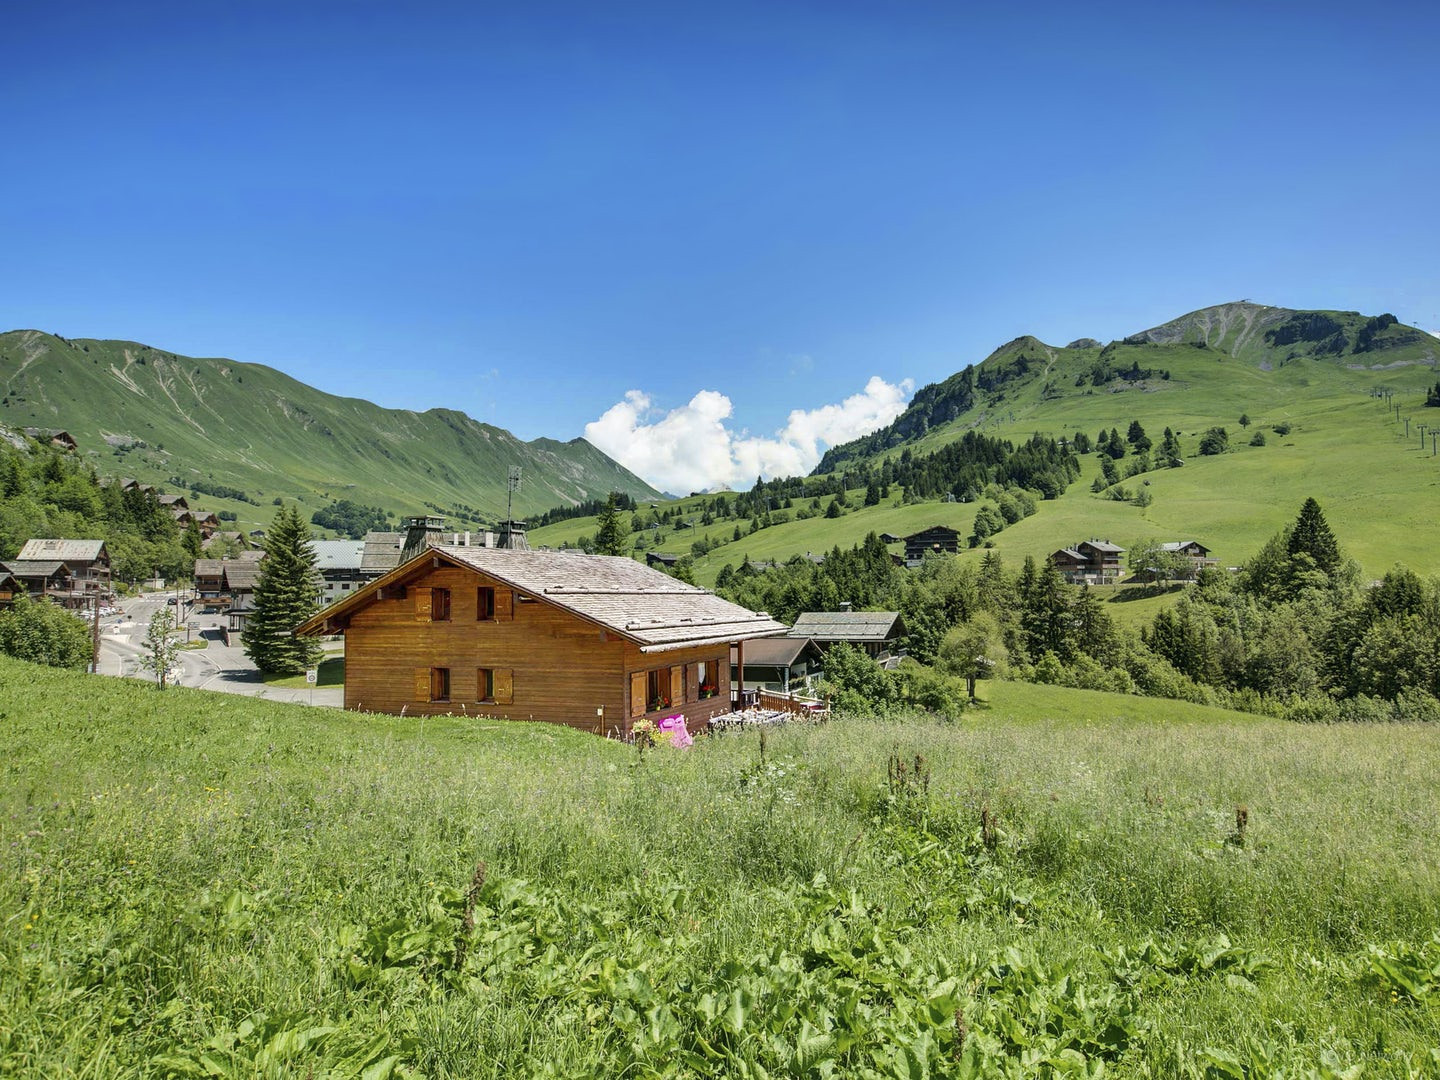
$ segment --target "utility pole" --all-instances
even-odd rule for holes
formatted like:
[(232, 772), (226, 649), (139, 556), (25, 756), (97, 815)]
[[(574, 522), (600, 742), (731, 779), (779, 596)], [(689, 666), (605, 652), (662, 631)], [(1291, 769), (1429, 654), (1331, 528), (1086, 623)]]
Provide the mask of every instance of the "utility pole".
[(1406, 426), (1406, 436), (1408, 440), (1410, 432), (1410, 418), (1405, 418), (1404, 422)]
[(92, 592), (91, 598), (93, 611), (92, 634), (92, 657), (91, 674), (100, 674), (100, 596), (98, 591)]

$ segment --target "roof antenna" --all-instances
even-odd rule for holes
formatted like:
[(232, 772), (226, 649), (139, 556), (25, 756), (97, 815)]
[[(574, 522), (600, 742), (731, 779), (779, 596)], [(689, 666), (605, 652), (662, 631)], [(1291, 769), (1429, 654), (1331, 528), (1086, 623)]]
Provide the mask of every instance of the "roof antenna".
[(513, 520), (513, 495), (521, 487), (522, 467), (513, 464), (508, 470), (507, 493), (507, 513), (506, 517), (507, 523)]

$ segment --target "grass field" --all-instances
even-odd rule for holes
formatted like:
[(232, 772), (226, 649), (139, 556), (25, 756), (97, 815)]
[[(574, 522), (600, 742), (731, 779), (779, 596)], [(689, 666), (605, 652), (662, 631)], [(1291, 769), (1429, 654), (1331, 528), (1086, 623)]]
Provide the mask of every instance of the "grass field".
[(1440, 795), (1435, 732), (1413, 726), (1304, 728), (1178, 703), (1000, 683), (985, 708), (956, 723), (835, 721), (823, 727), (700, 740), (691, 752), (635, 749), (543, 725), (366, 716), (71, 675), (0, 660), (0, 709), (8, 734), (0, 806), (0, 1074), (27, 1076), (1101, 1076), (1155, 1077), (1422, 1077), (1440, 1068)]
[[(1082, 456), (1083, 475), (1060, 499), (1040, 503), (1038, 512), (993, 537), (995, 547), (1013, 567), (1029, 555), (1040, 559), (1081, 539), (1101, 536), (1128, 548), (1144, 538), (1201, 540), (1224, 566), (1242, 565), (1271, 535), (1293, 520), (1306, 496), (1316, 497), (1347, 554), (1358, 561), (1367, 577), (1378, 578), (1398, 562), (1424, 574), (1440, 573), (1440, 546), (1429, 542), (1429, 524), (1440, 488), (1440, 458), (1418, 448), (1418, 433), (1407, 442), (1403, 425), (1387, 419), (1384, 404), (1362, 393), (1357, 386), (1311, 393), (1288, 404), (1252, 400), (1248, 433), (1235, 424), (1247, 394), (1224, 403), (1235, 413), (1200, 416), (1183, 411), (1186, 394), (1105, 394), (1017, 409), (1017, 419), (986, 428), (1018, 440), (1038, 429), (1055, 435), (1115, 426), (1123, 433), (1131, 418), (1139, 417), (1155, 440), (1169, 423), (1182, 432), (1190, 456), (1182, 469), (1160, 469), (1122, 481), (1133, 492), (1146, 482), (1153, 501), (1146, 509), (1091, 493), (1090, 482), (1100, 473), (1097, 454)], [(723, 545), (697, 561), (697, 581), (709, 586), (723, 565), (786, 559), (793, 555), (852, 546), (872, 531), (905, 535), (933, 525), (948, 525), (969, 534), (975, 517), (975, 504), (928, 502), (900, 507), (894, 499), (877, 507), (856, 509), (837, 519), (818, 517), (776, 526)], [(594, 519), (586, 517), (531, 532), (531, 543), (555, 545), (595, 530)], [(1213, 457), (1193, 456), (1199, 429), (1223, 425), (1231, 432), (1231, 452)], [(1262, 424), (1284, 419), (1293, 426), (1284, 438), (1266, 427), (1267, 446), (1248, 445)], [(693, 530), (683, 529), (669, 534), (661, 549), (685, 553), (694, 539)], [(724, 520), (709, 529), (728, 542), (736, 523)], [(1268, 396), (1283, 395), (1284, 386), (1266, 384)], [(849, 501), (858, 506), (862, 492), (851, 492)], [(979, 551), (961, 556), (978, 560)]]

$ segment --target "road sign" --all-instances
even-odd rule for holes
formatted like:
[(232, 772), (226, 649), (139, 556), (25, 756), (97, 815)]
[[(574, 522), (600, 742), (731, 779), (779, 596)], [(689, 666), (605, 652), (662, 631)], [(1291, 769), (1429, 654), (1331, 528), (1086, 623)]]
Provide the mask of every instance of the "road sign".
[(318, 669), (314, 668), (306, 669), (305, 675), (307, 684), (315, 684), (318, 680)]

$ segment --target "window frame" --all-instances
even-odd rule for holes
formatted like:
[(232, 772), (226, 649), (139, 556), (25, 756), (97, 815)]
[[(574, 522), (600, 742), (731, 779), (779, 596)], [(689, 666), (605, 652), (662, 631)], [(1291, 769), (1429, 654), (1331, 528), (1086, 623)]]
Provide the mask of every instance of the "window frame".
[(431, 667), (431, 682), (430, 701), (447, 703), (451, 701), (451, 684), (450, 669), (445, 667)]
[(476, 617), (477, 621), (493, 621), (497, 620), (496, 597), (496, 589), (492, 586), (479, 586), (476, 593), (477, 605), (477, 612)]
[(430, 622), (451, 621), (451, 589), (438, 587), (431, 587), (431, 615)]
[(494, 691), (494, 668), (477, 668), (477, 680), (476, 699), (478, 703), (495, 704)]

